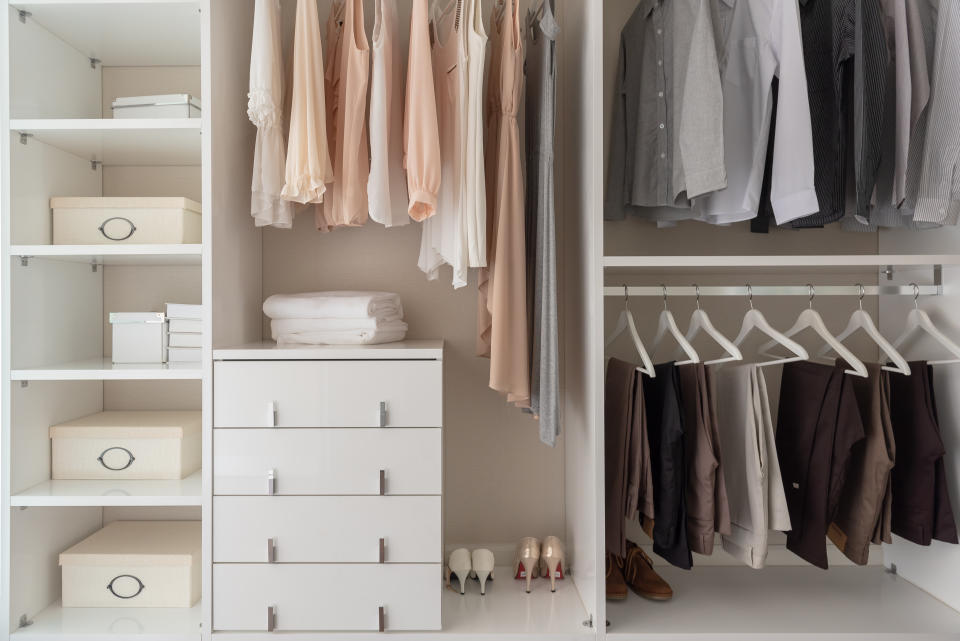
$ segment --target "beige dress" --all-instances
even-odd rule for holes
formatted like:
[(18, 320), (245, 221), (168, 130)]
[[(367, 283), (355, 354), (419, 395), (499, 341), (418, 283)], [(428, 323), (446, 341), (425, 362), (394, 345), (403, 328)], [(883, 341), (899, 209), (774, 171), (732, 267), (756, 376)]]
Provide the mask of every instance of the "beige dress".
[(322, 230), (345, 226), (362, 226), (368, 219), (367, 186), (370, 170), (366, 104), (369, 75), (369, 46), (364, 29), (364, 17), (362, 0), (336, 0), (332, 6), (327, 25), (328, 45), (327, 67), (325, 76), (327, 127), (332, 143), (333, 183), (327, 186), (329, 194), (324, 199), (322, 210), (315, 211), (317, 227)]
[(530, 390), (526, 279), (524, 185), (518, 117), (523, 85), (523, 52), (519, 0), (499, 0), (494, 8), (491, 24), (491, 62), (488, 85), (488, 142), (486, 149), (488, 267), (480, 271), (478, 317), (478, 355), (491, 357), (490, 387), (507, 395), (508, 400), (522, 406), (529, 406)]
[(329, 155), (323, 77), (323, 57), (316, 3), (312, 0), (298, 0), (296, 9), (290, 101), (290, 124), (287, 149), (285, 183), (281, 193), (285, 200), (303, 204), (322, 202), (326, 188), (325, 184), (334, 179)]
[(417, 221), (426, 220), (435, 214), (441, 180), (441, 158), (437, 109), (433, 76), (428, 7), (427, 0), (413, 0), (410, 27), (403, 137), (404, 165), (406, 171), (409, 204), (408, 211), (411, 218)]

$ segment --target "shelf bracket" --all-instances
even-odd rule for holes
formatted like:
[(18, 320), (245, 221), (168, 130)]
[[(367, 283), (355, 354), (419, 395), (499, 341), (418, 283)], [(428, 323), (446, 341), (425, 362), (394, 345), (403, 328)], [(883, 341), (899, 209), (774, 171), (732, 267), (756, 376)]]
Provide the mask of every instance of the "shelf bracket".
[(887, 568), (885, 568), (885, 570), (888, 574), (897, 575), (898, 571), (897, 566), (894, 562)]
[(591, 628), (591, 630), (594, 626), (593, 615), (591, 612), (588, 619), (584, 620), (582, 623), (583, 627)]
[(102, 166), (103, 162), (98, 160), (92, 160), (94, 159), (90, 160), (90, 166), (92, 171), (97, 171), (100, 166)]
[(19, 257), (20, 259), (20, 263), (21, 267), (29, 267), (29, 262), (32, 257), (33, 256), (29, 256), (23, 255)]
[(891, 265), (887, 265), (882, 273), (886, 276), (886, 280), (890, 281), (893, 280), (894, 272), (894, 267)]
[(32, 17), (32, 13), (26, 10), (20, 9), (22, 10), (18, 10), (18, 18), (21, 23), (26, 24), (28, 18)]
[(23, 380), (21, 380), (20, 383), (20, 387), (21, 389), (30, 387), (29, 386), (29, 381)]
[(92, 261), (94, 262), (91, 262), (91, 269), (93, 273), (97, 273), (98, 271), (98, 264), (96, 261)]
[(90, 57), (89, 60), (91, 70), (92, 69), (96, 69), (97, 64), (100, 64), (102, 61), (99, 59), (94, 57)]
[(22, 614), (19, 619), (18, 624), (18, 628), (24, 628), (29, 626), (33, 624), (33, 620), (29, 619), (26, 614)]
[(33, 134), (24, 132), (19, 132), (19, 141), (21, 145), (27, 145), (29, 138), (33, 137)]

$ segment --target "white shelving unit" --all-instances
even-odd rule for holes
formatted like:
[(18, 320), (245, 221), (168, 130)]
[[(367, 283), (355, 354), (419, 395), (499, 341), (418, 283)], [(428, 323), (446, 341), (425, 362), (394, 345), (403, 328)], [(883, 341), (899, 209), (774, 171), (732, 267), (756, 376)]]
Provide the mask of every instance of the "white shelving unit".
[[(49, 641), (111, 639), (138, 641), (198, 641), (206, 600), (184, 609), (61, 608), (59, 553), (110, 521), (128, 519), (203, 519), (211, 507), (203, 492), (208, 482), (204, 468), (181, 480), (92, 481), (51, 479), (48, 426), (93, 413), (115, 409), (201, 409), (205, 426), (209, 424), (211, 331), (210, 290), (211, 217), (209, 88), (209, 0), (7, 0), (0, 21), (0, 68), (0, 143), (2, 235), (2, 427), (0, 476), (0, 637)], [(202, 244), (53, 245), (49, 198), (63, 196), (181, 196), (203, 203)], [(112, 363), (109, 312), (162, 310), (165, 302), (203, 303), (204, 343), (201, 363), (129, 365)], [(203, 100), (202, 118), (112, 119), (109, 104), (118, 96), (189, 92)]]

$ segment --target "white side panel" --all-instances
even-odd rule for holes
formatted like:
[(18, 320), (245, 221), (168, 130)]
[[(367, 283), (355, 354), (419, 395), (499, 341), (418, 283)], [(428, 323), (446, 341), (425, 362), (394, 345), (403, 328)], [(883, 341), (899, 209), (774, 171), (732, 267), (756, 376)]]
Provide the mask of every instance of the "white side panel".
[(564, 502), (567, 549), (572, 558), (572, 575), (588, 613), (602, 625), (604, 596), (602, 553), (603, 530), (602, 397), (596, 383), (602, 379), (602, 353), (596, 353), (603, 318), (598, 316), (601, 254), (599, 211), (603, 197), (600, 189), (602, 162), (599, 156), (602, 122), (600, 95), (601, 83), (602, 1), (560, 0), (557, 4), (561, 27), (559, 77), (558, 122), (558, 189), (559, 270), (561, 318), (564, 452)]
[(383, 606), (385, 631), (440, 629), (442, 578), (441, 565), (253, 565), (214, 565), (214, 630), (262, 631), (267, 629), (268, 607), (276, 608), (276, 631), (320, 630), (355, 631), (377, 631), (379, 623), (378, 608)]
[(14, 495), (36, 484), (50, 479), (51, 467), (51, 443), (47, 429), (52, 425), (100, 411), (103, 385), (97, 381), (34, 381), (24, 388), (15, 382), (11, 388), (11, 404), (12, 426), (11, 447), (16, 454), (12, 461), (10, 490)]
[(101, 508), (72, 508), (60, 507), (55, 508), (32, 508), (11, 511), (11, 560), (10, 565), (11, 627), (15, 627), (21, 615), (25, 614), (30, 618), (60, 598), (61, 575), (58, 560), (59, 554), (101, 527)]
[[(960, 561), (960, 546), (945, 544), (935, 540), (930, 547), (921, 547), (894, 536), (895, 544), (884, 547), (884, 561), (886, 565), (895, 564), (900, 575), (956, 610), (960, 610), (960, 583), (956, 579)], [(945, 463), (949, 493), (955, 519), (960, 517), (960, 366), (956, 365), (934, 366), (934, 390), (941, 433), (946, 452)], [(926, 310), (937, 327), (954, 340), (960, 340), (960, 318), (956, 312), (960, 303), (960, 269), (944, 267), (943, 276), (945, 293), (944, 297), (921, 299), (919, 303), (922, 309)], [(886, 297), (881, 301), (880, 326), (886, 337), (893, 339), (901, 335), (906, 317), (913, 304), (909, 297)], [(948, 357), (934, 342), (922, 337), (922, 332), (920, 338), (910, 341), (901, 352), (909, 359), (943, 359)], [(921, 270), (902, 270), (895, 273), (895, 284), (913, 283), (930, 284), (931, 269)], [(960, 236), (957, 229), (939, 230), (935, 235), (945, 237), (955, 244)]]
[(22, 266), (18, 259), (11, 259), (12, 283), (11, 293), (12, 311), (11, 330), (15, 339), (12, 350), (12, 367), (25, 368), (99, 357), (102, 353), (102, 292), (103, 270), (93, 271), (89, 265), (32, 258), (27, 266)]
[(78, 51), (31, 19), (21, 22), (14, 7), (9, 5), (10, 47), (11, 118), (71, 117), (76, 118), (99, 118), (101, 99), (101, 67), (92, 68), (88, 56)]
[(284, 429), (250, 430), (214, 429), (214, 495), (269, 495), (268, 472), (274, 472), (274, 493), (281, 495), (379, 495), (381, 471), (384, 477), (383, 493), (387, 495), (440, 495), (442, 490), (441, 473), (441, 430), (436, 428), (399, 430), (358, 428), (354, 429)]
[(380, 563), (380, 539), (384, 541), (383, 563), (442, 563), (441, 530), (441, 500), (439, 496), (425, 497), (235, 497), (219, 496), (214, 499), (214, 563), (260, 563), (268, 561), (268, 540), (275, 540), (276, 563)]
[(102, 168), (92, 169), (88, 159), (69, 154), (49, 145), (28, 138), (26, 144), (20, 144), (20, 137), (14, 132), (10, 137), (11, 167), (11, 242), (18, 244), (50, 244), (52, 240), (52, 219), (49, 198), (61, 196), (100, 196)]
[[(442, 427), (442, 363), (438, 361), (341, 361), (231, 362), (216, 362), (214, 425), (221, 427)], [(386, 413), (381, 416), (381, 402)]]

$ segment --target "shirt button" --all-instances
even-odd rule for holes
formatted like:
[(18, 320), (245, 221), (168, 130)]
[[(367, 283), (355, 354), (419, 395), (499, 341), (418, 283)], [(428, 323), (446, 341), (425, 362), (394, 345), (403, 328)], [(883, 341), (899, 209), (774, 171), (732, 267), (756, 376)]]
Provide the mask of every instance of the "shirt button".
[(661, 35), (663, 30), (658, 28), (656, 31), (657, 35)]
[(662, 97), (661, 98), (664, 96), (664, 92), (663, 91), (659, 91), (661, 92), (658, 92), (658, 97)]
[(665, 153), (661, 153), (660, 156), (661, 159), (665, 159), (666, 155)]
[(660, 129), (665, 129), (665, 125), (664, 123), (660, 123), (659, 126)]
[(662, 60), (658, 60), (657, 62), (658, 66), (662, 66)]

